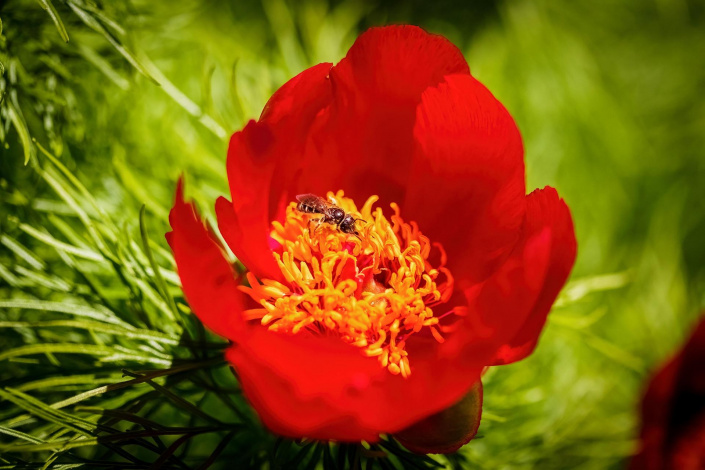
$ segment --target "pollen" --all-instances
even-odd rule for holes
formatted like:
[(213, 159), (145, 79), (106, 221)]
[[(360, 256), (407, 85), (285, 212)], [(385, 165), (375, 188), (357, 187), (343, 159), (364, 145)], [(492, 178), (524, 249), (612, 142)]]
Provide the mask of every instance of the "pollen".
[[(251, 273), (247, 275), (249, 286), (240, 287), (262, 307), (244, 312), (246, 320), (260, 323), (272, 331), (287, 334), (335, 335), (345, 342), (360, 348), (362, 353), (376, 360), (392, 374), (408, 377), (412, 370), (406, 344), (417, 334), (443, 343), (443, 328), (439, 323), (441, 317), (434, 315), (434, 309), (449, 300), (453, 290), (453, 278), (446, 266), (446, 255), (441, 245), (432, 242), (421, 233), (415, 222), (406, 223), (402, 218), (398, 204), (391, 203), (392, 214), (388, 220), (380, 207), (372, 209), (379, 197), (371, 196), (359, 210), (351, 199), (340, 192), (327, 194), (330, 203), (359, 219), (356, 223), (357, 235), (344, 233), (335, 224), (321, 223), (319, 215), (300, 212), (294, 201), (287, 207), (284, 222), (272, 222), (271, 238), (282, 247), (273, 252), (286, 283), (258, 278)], [(438, 259), (436, 267), (430, 264), (430, 257)]]

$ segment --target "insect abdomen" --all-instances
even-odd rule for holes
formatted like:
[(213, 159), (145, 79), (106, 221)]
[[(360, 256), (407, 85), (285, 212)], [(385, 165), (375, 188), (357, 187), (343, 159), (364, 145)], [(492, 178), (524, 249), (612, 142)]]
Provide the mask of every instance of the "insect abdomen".
[(297, 210), (304, 213), (321, 213), (325, 207), (325, 201), (321, 199), (317, 196), (312, 194), (304, 194), (296, 196), (296, 199), (299, 201), (297, 205)]
[(309, 213), (317, 213), (318, 211), (316, 207), (312, 205), (308, 204), (304, 202), (300, 202), (297, 207), (297, 208), (300, 212)]

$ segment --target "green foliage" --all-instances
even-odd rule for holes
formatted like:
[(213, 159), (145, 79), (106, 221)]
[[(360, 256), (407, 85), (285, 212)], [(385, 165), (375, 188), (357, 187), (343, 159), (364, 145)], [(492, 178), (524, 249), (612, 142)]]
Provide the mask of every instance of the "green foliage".
[[(0, 5), (0, 143), (0, 378), (0, 468), (419, 468), (607, 468), (620, 466), (635, 449), (640, 391), (650, 370), (674, 350), (705, 303), (705, 249), (701, 241), (705, 223), (702, 193), (705, 104), (696, 100), (705, 72), (705, 54), (695, 49), (705, 42), (703, 2), (497, 2), (367, 2), (326, 0), (243, 2), (90, 2), (86, 0), (9, 0)], [(228, 192), (223, 169), (228, 135), (256, 116), (276, 87), (311, 63), (338, 61), (363, 26), (410, 20), (450, 37), (465, 52), (472, 70), (513, 113), (525, 138), (529, 188), (554, 184), (572, 208), (579, 240), (579, 257), (574, 278), (557, 303), (536, 353), (518, 364), (491, 369), (485, 377), (485, 405), (480, 437), (453, 456), (432, 458), (410, 455), (390, 438), (375, 446), (341, 445), (279, 439), (264, 430), (240, 394), (238, 383), (221, 356), (227, 344), (204, 330), (185, 304), (164, 235), (175, 180), (184, 171), (190, 194), (209, 215), (215, 197)]]

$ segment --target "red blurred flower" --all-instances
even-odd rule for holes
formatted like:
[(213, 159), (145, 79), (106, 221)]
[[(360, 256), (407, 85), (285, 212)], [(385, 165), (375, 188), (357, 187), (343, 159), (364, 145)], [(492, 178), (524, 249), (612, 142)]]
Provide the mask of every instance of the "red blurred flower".
[[(471, 75), (461, 52), (447, 40), (412, 26), (373, 28), (360, 36), (341, 63), (312, 66), (281, 87), (270, 99), (261, 116), (231, 137), (227, 166), (232, 202), (220, 197), (216, 204), (219, 228), (226, 242), (248, 270), (249, 288), (241, 287), (219, 246), (179, 191), (169, 219), (174, 230), (168, 235), (188, 303), (207, 327), (234, 342), (227, 355), (238, 375), (244, 392), (268, 428), (281, 435), (345, 441), (376, 441), (380, 433), (395, 433), (409, 447), (421, 452), (451, 452), (470, 440), (478, 429), (481, 404), (480, 374), (486, 366), (510, 363), (525, 357), (533, 351), (549, 310), (573, 266), (576, 244), (569, 209), (550, 187), (525, 195), (523, 148), (519, 132), (508, 111)], [(291, 206), (297, 194), (329, 192), (345, 210), (365, 219), (359, 238), (339, 232), (331, 224), (307, 231), (307, 218)], [(390, 218), (370, 207), (378, 195), (381, 208), (397, 203)], [(455, 404), (453, 413), (441, 413)]]
[(690, 338), (681, 350), (652, 377), (642, 403), (642, 417), (641, 448), (638, 455), (632, 460), (631, 468), (635, 470), (705, 470), (705, 318), (703, 318), (695, 329)]

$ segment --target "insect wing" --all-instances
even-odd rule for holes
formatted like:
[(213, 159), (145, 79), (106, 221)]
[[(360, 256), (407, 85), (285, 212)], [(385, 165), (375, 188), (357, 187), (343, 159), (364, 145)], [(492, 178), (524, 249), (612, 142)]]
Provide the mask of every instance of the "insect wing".
[(322, 199), (313, 194), (308, 193), (306, 194), (301, 194), (296, 196), (296, 200), (300, 202), (309, 203)]
[(317, 196), (313, 194), (302, 194), (295, 197), (299, 201), (297, 209), (303, 212), (310, 213), (324, 213), (329, 206), (329, 205), (324, 199)]

